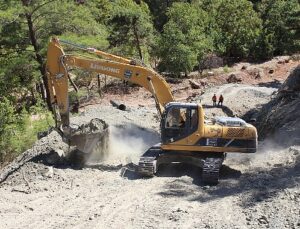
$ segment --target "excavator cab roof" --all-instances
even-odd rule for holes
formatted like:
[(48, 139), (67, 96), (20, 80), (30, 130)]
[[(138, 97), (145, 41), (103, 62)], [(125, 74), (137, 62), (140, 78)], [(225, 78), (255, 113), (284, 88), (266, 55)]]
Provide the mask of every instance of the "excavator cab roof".
[(200, 104), (195, 103), (191, 103), (177, 102), (170, 102), (166, 105), (165, 109), (166, 107), (166, 110), (171, 107), (175, 107), (190, 108), (197, 108)]

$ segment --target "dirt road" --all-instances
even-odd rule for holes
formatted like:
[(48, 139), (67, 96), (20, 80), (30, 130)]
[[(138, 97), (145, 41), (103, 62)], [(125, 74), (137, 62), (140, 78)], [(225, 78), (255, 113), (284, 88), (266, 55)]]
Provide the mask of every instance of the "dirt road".
[(259, 228), (298, 228), (300, 224), (299, 217), (300, 193), (299, 189), (300, 179), (300, 146), (288, 150), (278, 151), (276, 155), (270, 154), (257, 156), (258, 158), (239, 157), (229, 158), (222, 171), (221, 181), (219, 185), (214, 187), (204, 186), (201, 182), (199, 169), (182, 165), (174, 165), (161, 168), (158, 176), (151, 179), (141, 179), (134, 172), (128, 171), (121, 178), (120, 173), (122, 165), (114, 164), (98, 164), (82, 170), (76, 170), (69, 168), (54, 168), (52, 174), (52, 169), (42, 164), (30, 162), (19, 171), (10, 177), (0, 189), (0, 215), (1, 219), (0, 228)]

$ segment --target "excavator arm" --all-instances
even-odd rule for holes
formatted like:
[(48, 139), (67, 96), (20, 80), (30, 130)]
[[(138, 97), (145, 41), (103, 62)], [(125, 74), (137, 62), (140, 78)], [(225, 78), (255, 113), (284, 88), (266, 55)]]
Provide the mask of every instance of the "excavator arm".
[(60, 42), (57, 38), (52, 38), (48, 45), (47, 60), (47, 73), (48, 85), (50, 93), (51, 101), (55, 108), (58, 109), (61, 121), (56, 125), (70, 126), (69, 115), (68, 88), (68, 67), (76, 67), (101, 74), (107, 75), (131, 82), (139, 85), (151, 92), (155, 100), (159, 112), (161, 115), (167, 103), (174, 101), (171, 91), (166, 81), (157, 73), (153, 70), (144, 66), (138, 66), (131, 60), (113, 55), (91, 48), (86, 48), (86, 51), (95, 53), (97, 55), (101, 56), (103, 59), (84, 57), (79, 55), (73, 55), (65, 54)]

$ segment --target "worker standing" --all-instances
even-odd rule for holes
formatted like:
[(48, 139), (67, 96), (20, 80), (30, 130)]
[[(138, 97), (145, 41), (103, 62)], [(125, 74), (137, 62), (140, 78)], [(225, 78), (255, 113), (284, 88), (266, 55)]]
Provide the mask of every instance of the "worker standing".
[(212, 98), (213, 104), (213, 106), (216, 106), (217, 97), (215, 93)]
[(223, 106), (223, 103), (224, 99), (222, 95), (222, 93), (219, 97), (218, 107), (219, 105)]

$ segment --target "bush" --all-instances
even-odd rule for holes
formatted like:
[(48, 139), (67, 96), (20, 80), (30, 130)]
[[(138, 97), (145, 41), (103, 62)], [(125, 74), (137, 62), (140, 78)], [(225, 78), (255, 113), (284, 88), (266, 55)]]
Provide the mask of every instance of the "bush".
[(223, 68), (224, 73), (228, 73), (230, 70), (228, 66), (226, 64)]
[(31, 147), (37, 139), (37, 133), (44, 130), (48, 129), (54, 122), (51, 114), (39, 105), (32, 108), (30, 112), (24, 110), (20, 113), (16, 113), (11, 103), (5, 98), (0, 103), (0, 166), (12, 160), (21, 153)]

